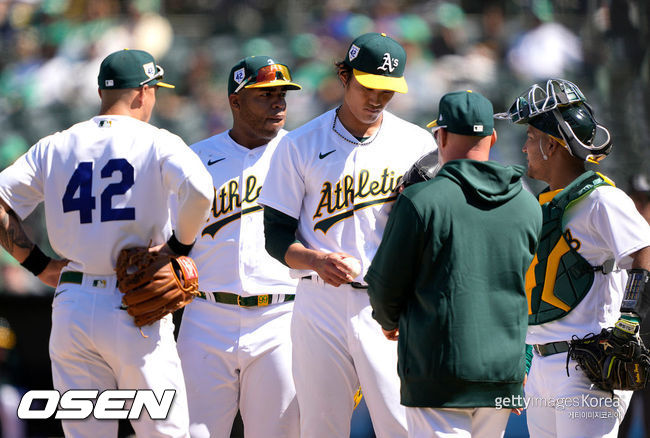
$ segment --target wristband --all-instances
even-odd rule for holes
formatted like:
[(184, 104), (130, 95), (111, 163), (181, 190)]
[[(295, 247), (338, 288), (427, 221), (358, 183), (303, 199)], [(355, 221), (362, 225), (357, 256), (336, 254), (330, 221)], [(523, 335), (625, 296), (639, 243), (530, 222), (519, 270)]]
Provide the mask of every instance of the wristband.
[(620, 309), (621, 313), (632, 313), (642, 319), (646, 316), (650, 307), (650, 282), (650, 273), (644, 269), (635, 268), (627, 270), (628, 278), (621, 307)]
[(34, 244), (34, 246), (25, 260), (20, 264), (29, 271), (36, 276), (40, 275), (45, 269), (50, 262), (51, 258), (44, 254), (38, 246)]
[(179, 255), (188, 256), (193, 247), (195, 242), (188, 245), (180, 242), (176, 237), (173, 231), (171, 236), (167, 242), (168, 247), (175, 253)]

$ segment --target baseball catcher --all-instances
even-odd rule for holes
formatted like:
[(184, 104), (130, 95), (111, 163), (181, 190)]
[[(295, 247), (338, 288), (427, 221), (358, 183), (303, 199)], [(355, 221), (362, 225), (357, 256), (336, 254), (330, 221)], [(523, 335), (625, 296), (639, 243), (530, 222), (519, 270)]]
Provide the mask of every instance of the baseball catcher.
[(151, 324), (161, 319), (165, 316), (187, 305), (198, 293), (198, 273), (195, 263), (190, 257), (173, 255), (164, 251), (143, 247), (123, 249), (119, 254), (115, 268), (117, 275), (119, 289), (124, 295), (122, 301), (127, 311), (134, 319), (136, 326), (140, 327)]
[(622, 317), (618, 320), (613, 328), (603, 329), (599, 335), (592, 334), (582, 338), (574, 337), (570, 343), (567, 361), (567, 374), (568, 372), (568, 358), (574, 359), (590, 380), (600, 388), (607, 391), (620, 390), (640, 390), (646, 387), (650, 373), (650, 353), (639, 336), (640, 315), (645, 315), (650, 305), (647, 288), (649, 273), (643, 269), (629, 269), (628, 274), (628, 280), (621, 309)]

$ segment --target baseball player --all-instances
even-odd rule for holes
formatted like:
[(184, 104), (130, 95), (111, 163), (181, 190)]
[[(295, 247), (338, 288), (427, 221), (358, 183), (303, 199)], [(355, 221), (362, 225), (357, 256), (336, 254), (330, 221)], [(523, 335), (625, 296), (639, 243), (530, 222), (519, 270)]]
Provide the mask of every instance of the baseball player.
[(641, 299), (632, 295), (637, 286), (646, 283), (650, 264), (650, 227), (636, 209), (631, 199), (603, 175), (585, 169), (586, 162), (598, 163), (608, 155), (612, 147), (608, 130), (598, 123), (583, 94), (575, 84), (561, 79), (552, 79), (542, 86), (535, 84), (518, 98), (508, 112), (495, 115), (529, 127), (523, 151), (528, 157), (528, 176), (547, 182), (550, 186), (538, 196), (544, 217), (543, 229), (536, 255), (526, 276), (526, 291), (529, 303), (529, 323), (527, 343), (532, 345), (531, 364), (525, 389), (529, 402), (527, 418), (530, 435), (536, 437), (615, 437), (621, 420), (627, 409), (632, 391), (604, 391), (595, 386), (567, 355), (572, 339), (600, 333), (601, 329), (614, 326), (621, 336), (636, 336), (640, 319), (646, 313)]
[[(175, 345), (171, 315), (141, 330), (144, 337), (121, 305), (122, 295), (117, 288), (114, 266), (121, 248), (149, 245), (176, 253), (188, 252), (200, 227), (206, 220), (212, 197), (210, 177), (198, 158), (179, 137), (148, 124), (158, 87), (174, 87), (162, 82), (163, 70), (149, 53), (138, 50), (124, 50), (108, 55), (101, 64), (98, 79), (101, 110), (98, 116), (40, 140), (12, 165), (0, 173), (0, 240), (4, 248), (26, 268), (46, 283), (56, 287), (53, 302), (52, 327), (49, 346), (54, 387), (61, 393), (71, 389), (153, 389), (160, 401), (164, 390), (175, 390), (175, 399), (167, 419), (152, 421), (145, 411), (132, 424), (137, 435), (151, 437), (187, 437), (189, 427), (185, 387), (180, 362)], [(44, 202), (47, 230), (53, 250), (65, 260), (50, 260), (27, 238), (20, 223), (40, 202)], [(66, 437), (116, 437), (118, 421), (96, 420), (92, 415), (84, 421), (62, 421)], [(171, 192), (180, 206), (176, 230), (172, 232), (168, 204)]]
[(396, 92), (406, 93), (407, 85), (403, 76), (406, 59), (405, 51), (397, 42), (384, 34), (370, 33), (358, 37), (350, 46), (344, 61), (337, 63), (338, 76), (344, 87), (344, 98), (341, 106), (322, 115), (286, 135), (276, 149), (258, 202), (264, 206), (266, 247), (270, 254), (300, 275), (291, 327), (293, 350), (293, 373), (299, 406), (302, 437), (348, 437), (354, 403), (353, 396), (360, 383), (378, 437), (407, 436), (404, 410), (399, 403), (399, 383), (396, 373), (396, 346), (383, 337), (379, 326), (372, 318), (363, 276), (377, 248), (402, 175), (420, 156), (436, 147), (432, 136), (424, 130), (398, 118), (384, 109)]
[(233, 127), (228, 131), (191, 145), (212, 176), (215, 196), (208, 221), (202, 226), (191, 254), (198, 267), (201, 295), (185, 309), (179, 335), (178, 348), (187, 385), (192, 437), (229, 437), (234, 418), (239, 407), (247, 437), (297, 437), (299, 432), (298, 406), (291, 374), (291, 343), (289, 330), (297, 280), (289, 277), (289, 269), (268, 255), (264, 249), (262, 207), (256, 202), (268, 170), (271, 157), (279, 141), (287, 132), (283, 130), (286, 114), (285, 96), (288, 91), (302, 88), (293, 82), (288, 68), (267, 56), (252, 56), (241, 60), (231, 70), (228, 83), (229, 102), (233, 117)]
[(408, 187), (402, 192), (391, 213), (379, 248), (366, 275), (374, 318), (380, 323), (387, 339), (398, 340), (401, 401), (406, 407), (409, 437), (447, 437), (453, 429), (455, 437), (503, 437), (511, 409), (503, 409), (499, 399), (515, 397), (522, 398), (525, 373), (525, 340), (527, 324), (527, 305), (524, 284), (526, 271), (534, 256), (542, 222), (541, 210), (534, 196), (522, 188), (521, 179), (525, 171), (524, 166), (505, 166), (489, 160), (490, 149), (496, 140), (492, 103), (478, 92), (461, 91), (445, 94), (440, 101), (439, 117), (428, 126), (434, 128), (442, 167), (434, 179)]

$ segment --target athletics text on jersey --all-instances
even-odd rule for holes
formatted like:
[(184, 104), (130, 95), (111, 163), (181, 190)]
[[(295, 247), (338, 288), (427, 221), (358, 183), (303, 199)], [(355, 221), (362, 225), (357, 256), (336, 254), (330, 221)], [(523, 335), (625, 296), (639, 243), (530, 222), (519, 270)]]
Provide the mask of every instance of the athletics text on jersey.
[(434, 149), (435, 144), (430, 133), (384, 111), (382, 125), (372, 138), (360, 144), (339, 122), (336, 126), (337, 132), (333, 129), (336, 113), (334, 109), (286, 135), (278, 146), (272, 159), (270, 169), (258, 201), (295, 218), (300, 218), (298, 232), (300, 240), (309, 248), (331, 252), (345, 252), (361, 260), (363, 268), (358, 279), (362, 279), (379, 244), (391, 206), (397, 195), (395, 191), (402, 176), (421, 155)]
[(287, 132), (282, 129), (270, 143), (250, 150), (236, 143), (227, 132), (216, 135), (191, 146), (203, 162), (207, 164), (207, 170), (212, 176), (214, 188), (214, 199), (206, 225), (201, 230), (191, 254), (200, 271), (199, 282), (201, 291), (224, 291), (244, 296), (272, 294), (294, 294), (297, 281), (289, 277), (289, 269), (269, 255), (264, 247), (263, 212), (257, 201), (268, 170), (271, 157), (278, 143)]

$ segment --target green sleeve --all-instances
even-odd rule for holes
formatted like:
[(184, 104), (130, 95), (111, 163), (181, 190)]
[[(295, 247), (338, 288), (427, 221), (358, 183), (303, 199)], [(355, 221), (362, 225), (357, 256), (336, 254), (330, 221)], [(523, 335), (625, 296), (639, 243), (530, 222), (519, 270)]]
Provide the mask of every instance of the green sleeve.
[(528, 344), (526, 344), (526, 374), (528, 374), (529, 373), (532, 362), (533, 356), (533, 349), (532, 345)]
[(285, 255), (290, 245), (297, 242), (296, 236), (296, 231), (298, 227), (298, 220), (275, 209), (265, 206), (263, 211), (265, 243), (265, 248), (270, 255), (285, 265), (288, 266), (285, 260)]
[(385, 330), (392, 330), (398, 327), (400, 315), (405, 309), (407, 301), (413, 293), (420, 266), (422, 262), (422, 254), (425, 240), (423, 223), (411, 200), (400, 194), (391, 212), (379, 247), (374, 257), (365, 279), (369, 286), (368, 292), (373, 310), (373, 316)]

